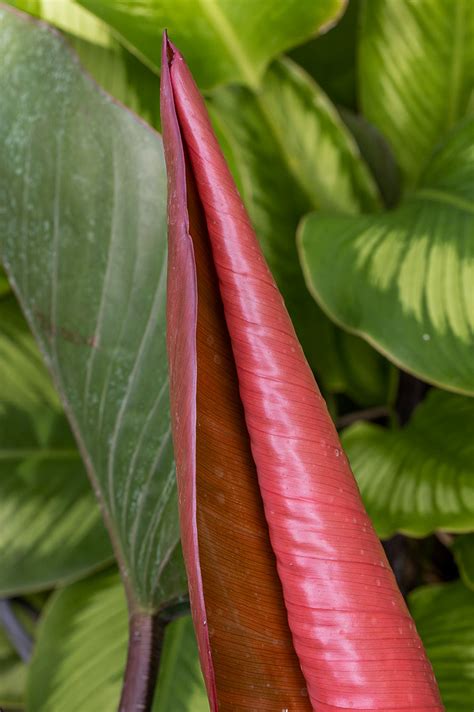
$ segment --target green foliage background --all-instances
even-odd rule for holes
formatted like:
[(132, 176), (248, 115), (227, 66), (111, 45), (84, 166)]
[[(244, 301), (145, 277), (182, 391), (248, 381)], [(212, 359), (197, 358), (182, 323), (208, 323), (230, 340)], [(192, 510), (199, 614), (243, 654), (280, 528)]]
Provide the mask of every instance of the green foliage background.
[[(0, 6), (0, 255), (9, 279), (0, 272), (0, 591), (36, 645), (27, 666), (0, 626), (0, 707), (31, 712), (112, 712), (117, 706), (126, 653), (127, 619), (124, 590), (141, 609), (157, 610), (186, 603), (186, 585), (180, 552), (167, 396), (164, 311), (166, 250), (165, 179), (159, 130), (159, 61), (161, 32), (165, 27), (186, 58), (205, 97), (218, 136), (307, 355), (338, 426), (368, 510), (387, 549), (431, 659), (448, 712), (466, 712), (474, 702), (474, 207), (474, 2), (468, 0), (359, 0), (296, 0), (247, 2), (172, 0), (19, 0)], [(197, 712), (208, 710), (188, 615), (168, 626), (154, 712)], [(39, 17), (60, 30), (61, 36), (30, 17)]]

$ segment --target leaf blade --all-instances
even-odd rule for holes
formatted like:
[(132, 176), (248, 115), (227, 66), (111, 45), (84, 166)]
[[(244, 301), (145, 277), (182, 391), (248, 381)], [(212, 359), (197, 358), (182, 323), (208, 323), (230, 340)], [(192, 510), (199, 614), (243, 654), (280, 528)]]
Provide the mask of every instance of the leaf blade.
[(458, 393), (474, 394), (474, 373), (471, 363), (471, 346), (474, 328), (472, 317), (472, 291), (469, 287), (472, 264), (472, 242), (470, 238), (474, 224), (474, 205), (471, 185), (474, 179), (473, 120), (468, 120), (459, 125), (432, 157), (419, 190), (394, 210), (379, 216), (365, 216), (351, 220), (334, 216), (308, 216), (301, 223), (299, 235), (300, 258), (308, 286), (315, 298), (335, 322), (362, 336), (397, 365), (427, 381)]
[(468, 0), (455, 3), (441, 2), (434, 7), (430, 0), (414, 3), (389, 0), (371, 0), (363, 5), (359, 59), (359, 78), (361, 89), (361, 103), (367, 118), (375, 124), (390, 141), (409, 185), (415, 183), (434, 147), (466, 113), (474, 79), (472, 68), (474, 64), (474, 8)]
[[(186, 586), (178, 555), (179, 544), (172, 451), (170, 442), (164, 324), (166, 267), (164, 166), (161, 139), (136, 118), (100, 91), (83, 73), (60, 39), (41, 23), (2, 9), (0, 41), (4, 58), (0, 79), (3, 97), (1, 186), (9, 203), (8, 220), (2, 217), (0, 250), (10, 278), (56, 382), (99, 498), (123, 569), (132, 601), (150, 611), (185, 592)], [(28, 109), (33, 95), (36, 113), (34, 122)], [(148, 384), (150, 368), (153, 374), (153, 388)], [(162, 577), (168, 561), (167, 581)], [(14, 67), (14, 82), (9, 71)]]
[(260, 0), (259, 6), (228, 3), (221, 0), (200, 0), (197, 7), (192, 7), (186, 1), (162, 0), (157, 3), (146, 0), (138, 8), (131, 2), (124, 1), (118, 4), (109, 0), (79, 0), (81, 4), (109, 24), (123, 41), (145, 62), (158, 72), (160, 65), (160, 49), (155, 37), (166, 28), (183, 48), (198, 77), (201, 87), (208, 89), (223, 83), (244, 83), (256, 89), (267, 63), (280, 52), (317, 33), (327, 24), (336, 20), (344, 7), (344, 0), (322, 0), (316, 4), (308, 1), (298, 2), (292, 0), (277, 10), (271, 0)]
[(466, 426), (474, 423), (474, 404), (471, 399), (433, 390), (415, 412), (407, 426), (400, 430), (389, 431), (378, 426), (365, 423), (357, 423), (343, 432), (342, 439), (360, 488), (363, 499), (379, 536), (386, 539), (397, 531), (416, 537), (425, 536), (437, 530), (464, 532), (474, 529), (474, 488), (472, 482), (472, 449), (465, 435)]
[[(219, 495), (248, 476), (249, 470), (238, 459), (246, 460), (249, 446), (258, 479), (253, 488), (260, 491), (295, 650), (304, 675), (311, 706), (337, 707), (355, 705), (384, 709), (414, 706), (442, 709), (434, 679), (390, 569), (367, 516), (335, 431), (306, 361), (214, 134), (202, 99), (182, 56), (164, 37), (162, 86), (167, 163), (170, 174), (169, 207), (170, 270), (168, 340), (174, 437), (177, 451), (188, 453), (176, 466), (182, 494), (191, 486), (199, 493), (199, 484), (221, 480)], [(267, 671), (270, 687), (264, 687), (261, 673), (256, 679), (239, 673), (248, 666), (243, 640), (260, 640), (256, 656), (266, 642), (267, 628), (259, 629), (259, 619), (247, 626), (222, 626), (222, 607), (228, 616), (242, 596), (238, 570), (231, 598), (205, 583), (210, 567), (203, 567), (197, 602), (191, 585), (191, 603), (213, 711), (218, 704), (263, 704), (272, 710), (274, 671)], [(213, 505), (218, 526), (205, 530), (196, 519), (196, 495), (181, 508), (182, 521), (192, 533), (202, 532), (198, 550), (194, 541), (185, 553), (188, 568), (200, 575), (199, 559), (205, 547), (201, 543), (231, 546), (240, 521), (225, 499)], [(222, 385), (222, 364), (236, 369), (241, 402), (236, 401), (231, 419), (212, 418), (212, 408)], [(198, 314), (186, 323), (176, 318), (195, 304), (198, 299), (214, 302), (220, 321), (219, 339), (227, 341), (226, 352), (218, 342), (212, 355), (213, 339), (206, 338), (206, 320)], [(285, 671), (292, 685), (280, 671), (276, 696), (280, 704), (307, 709), (291, 665)], [(412, 674), (402, 690), (393, 672), (392, 660), (401, 658)], [(239, 442), (233, 430), (226, 448), (229, 423), (236, 424), (244, 415), (239, 434), (249, 437)], [(225, 519), (234, 530), (222, 536), (220, 507), (225, 502)], [(267, 617), (274, 616), (279, 604), (277, 595), (267, 604)], [(190, 293), (185, 295), (179, 279), (186, 266)], [(199, 359), (200, 338), (207, 344), (210, 359)], [(188, 193), (189, 211), (184, 190), (184, 178), (198, 189)], [(196, 231), (195, 210), (201, 208), (201, 231)], [(202, 380), (211, 385), (195, 392), (201, 369)], [(181, 410), (183, 381), (187, 383), (185, 410)], [(223, 560), (233, 562), (240, 553), (238, 548)], [(203, 275), (201, 259), (208, 261), (209, 269)], [(337, 653), (328, 661), (327, 644)], [(355, 653), (347, 660), (347, 642)], [(199, 462), (200, 451), (212, 456)], [(253, 681), (242, 690), (242, 679)]]

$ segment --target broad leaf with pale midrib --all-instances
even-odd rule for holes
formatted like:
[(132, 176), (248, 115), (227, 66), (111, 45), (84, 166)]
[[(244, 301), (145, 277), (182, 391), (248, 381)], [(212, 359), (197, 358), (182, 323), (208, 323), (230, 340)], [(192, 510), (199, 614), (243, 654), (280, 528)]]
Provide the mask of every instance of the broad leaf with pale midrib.
[(417, 589), (409, 596), (409, 605), (417, 627), (432, 665), (447, 712), (468, 712), (472, 707), (474, 696), (474, 627), (472, 623), (474, 619), (474, 591), (467, 588), (459, 581), (450, 584), (427, 586)]
[[(264, 76), (261, 90), (257, 95), (242, 86), (218, 89), (208, 100), (220, 138), (228, 139), (224, 146), (266, 257), (283, 295), (308, 359), (326, 388), (335, 391), (348, 391), (355, 400), (371, 403), (384, 402), (386, 395), (387, 368), (383, 360), (363, 342), (337, 329), (324, 315), (313, 301), (304, 284), (296, 250), (295, 233), (299, 219), (310, 209), (324, 208), (353, 213), (378, 207), (377, 190), (355, 144), (328, 98), (303, 70), (288, 59), (275, 61)], [(358, 353), (356, 359), (346, 357), (354, 350)]]
[(471, 434), (474, 429), (474, 401), (469, 398), (433, 390), (424, 402), (417, 408), (408, 425), (400, 430), (389, 430), (367, 423), (356, 423), (343, 433), (342, 440), (368, 511), (380, 537), (387, 537), (398, 531), (414, 536), (424, 536), (438, 529), (459, 532), (474, 530), (474, 444)]
[(287, 48), (299, 44), (335, 22), (344, 9), (344, 0), (287, 0), (283, 3), (276, 3), (272, 0), (259, 0), (255, 2), (230, 2), (226, 0), (198, 0), (194, 3), (187, 0), (142, 0), (138, 6), (133, 0), (78, 0), (79, 3), (109, 24), (126, 45), (158, 72), (161, 62), (159, 37), (166, 27), (171, 38), (182, 51), (187, 60), (200, 87), (207, 89), (223, 83), (242, 83), (257, 88), (265, 68), (271, 59)]
[(404, 0), (366, 0), (362, 12), (359, 47), (359, 82), (361, 103), (365, 116), (377, 126), (391, 143), (408, 183), (415, 183), (435, 145), (468, 110), (473, 111), (472, 94), (474, 87), (474, 3), (470, 0), (418, 0), (411, 2)]
[[(127, 618), (124, 592), (116, 572), (111, 572), (82, 581), (55, 594), (47, 605), (39, 630), (37, 643), (28, 678), (27, 712), (115, 712), (119, 701), (121, 680), (125, 664), (127, 636)], [(167, 627), (153, 712), (208, 712), (209, 707), (200, 669), (191, 617), (187, 616), (172, 623)]]
[(425, 380), (457, 392), (474, 394), (474, 366), (473, 362), (474, 320), (473, 260), (474, 250), (474, 120), (461, 124), (433, 156), (419, 189), (396, 209), (382, 215), (351, 218), (313, 214), (305, 218), (300, 229), (299, 241), (301, 261), (308, 286), (324, 310), (337, 322), (364, 337), (395, 363)]
[(136, 604), (150, 610), (183, 593), (186, 588), (180, 556), (173, 458), (170, 433), (165, 338), (166, 245), (166, 182), (161, 138), (99, 90), (82, 71), (59, 37), (35, 21), (0, 9), (0, 95), (0, 189), (6, 209), (0, 217), (0, 253), (63, 400), (91, 478), (102, 505), (122, 568)]

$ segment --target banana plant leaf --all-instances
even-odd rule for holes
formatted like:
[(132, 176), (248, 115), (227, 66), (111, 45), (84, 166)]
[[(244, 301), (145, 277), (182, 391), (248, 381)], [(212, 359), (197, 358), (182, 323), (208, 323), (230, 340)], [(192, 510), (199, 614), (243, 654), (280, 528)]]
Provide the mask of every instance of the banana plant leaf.
[(364, 506), (335, 430), (218, 145), (199, 92), (180, 53), (165, 37), (162, 56), (161, 111), (168, 176), (168, 218), (169, 230), (167, 340), (170, 374), (171, 416), (177, 471), (183, 548), (189, 580), (192, 611), (211, 710), (250, 709), (330, 712), (336, 709), (433, 711), (443, 709), (429, 662)]

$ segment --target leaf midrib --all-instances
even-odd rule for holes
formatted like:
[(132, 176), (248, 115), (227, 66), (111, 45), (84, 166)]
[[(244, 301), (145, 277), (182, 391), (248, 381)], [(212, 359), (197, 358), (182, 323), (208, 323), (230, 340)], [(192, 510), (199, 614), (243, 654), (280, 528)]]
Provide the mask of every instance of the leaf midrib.
[(226, 17), (214, 0), (198, 0), (202, 10), (208, 19), (210, 24), (214, 29), (217, 36), (222, 38), (223, 43), (227, 48), (229, 54), (241, 72), (247, 83), (255, 90), (258, 88), (259, 78), (252, 65), (248, 60), (236, 34), (234, 30)]
[(427, 200), (450, 205), (469, 213), (470, 214), (474, 214), (474, 205), (473, 203), (454, 194), (436, 189), (427, 188), (419, 190), (415, 194), (417, 198), (421, 198)]

